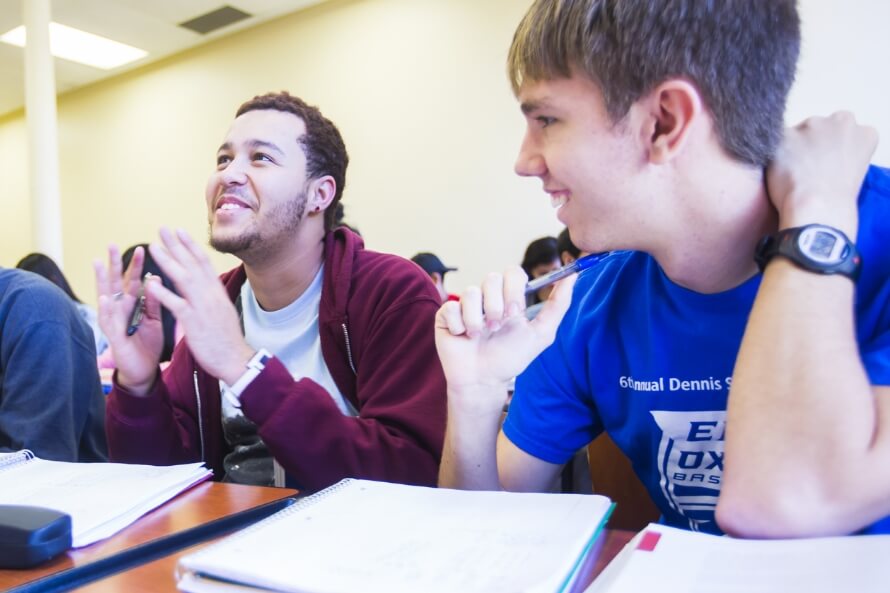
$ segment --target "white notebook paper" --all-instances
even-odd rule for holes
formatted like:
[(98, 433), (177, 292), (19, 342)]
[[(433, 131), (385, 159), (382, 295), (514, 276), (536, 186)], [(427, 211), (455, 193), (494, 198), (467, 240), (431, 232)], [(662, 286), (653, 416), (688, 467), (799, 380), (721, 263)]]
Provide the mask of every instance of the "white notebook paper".
[(212, 591), (249, 591), (252, 587), (293, 593), (410, 593), (525, 591), (553, 593), (567, 589), (609, 514), (612, 505), (606, 497), (590, 495), (462, 491), (411, 486), (361, 480), (345, 480), (217, 544), (181, 559), (177, 569), (180, 589), (197, 593)]
[(845, 592), (868, 593), (883, 593), (890, 590), (890, 535), (833, 537), (787, 540), (744, 540), (692, 532), (655, 524), (651, 524), (626, 545), (585, 593), (634, 593), (648, 591), (663, 593), (837, 593)]
[(42, 460), (26, 450), (13, 453), (0, 453), (0, 504), (23, 505), (51, 508), (69, 514), (72, 518), (72, 531), (73, 547), (82, 547), (110, 536), (134, 522), (141, 516), (172, 498), (189, 487), (210, 477), (212, 473), (200, 463), (170, 466), (154, 466), (112, 463), (79, 463)]

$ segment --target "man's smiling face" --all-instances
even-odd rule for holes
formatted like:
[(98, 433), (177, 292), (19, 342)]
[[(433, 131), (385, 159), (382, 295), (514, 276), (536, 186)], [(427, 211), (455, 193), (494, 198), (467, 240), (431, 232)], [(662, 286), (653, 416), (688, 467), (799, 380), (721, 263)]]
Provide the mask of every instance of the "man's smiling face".
[(257, 247), (268, 249), (278, 242), (293, 236), (305, 213), (307, 180), (305, 151), (299, 140), (305, 133), (305, 123), (297, 116), (288, 112), (266, 109), (246, 112), (234, 120), (223, 143), (217, 153), (217, 168), (208, 181), (206, 192), (211, 245), (219, 251), (238, 255)]

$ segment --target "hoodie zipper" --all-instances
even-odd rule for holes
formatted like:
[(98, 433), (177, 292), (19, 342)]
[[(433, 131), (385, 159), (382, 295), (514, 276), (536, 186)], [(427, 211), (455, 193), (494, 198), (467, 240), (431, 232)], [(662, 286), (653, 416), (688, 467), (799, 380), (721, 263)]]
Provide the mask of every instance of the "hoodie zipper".
[(358, 375), (353, 361), (350, 340), (346, 323), (344, 322), (341, 326), (343, 330), (347, 352), (348, 359), (350, 367), (352, 370), (354, 375)]
[(198, 372), (196, 368), (193, 372), (193, 380), (196, 398), (199, 434), (199, 438), (201, 454), (201, 461), (206, 463), (205, 452), (203, 420), (202, 407), (200, 397), (198, 379)]

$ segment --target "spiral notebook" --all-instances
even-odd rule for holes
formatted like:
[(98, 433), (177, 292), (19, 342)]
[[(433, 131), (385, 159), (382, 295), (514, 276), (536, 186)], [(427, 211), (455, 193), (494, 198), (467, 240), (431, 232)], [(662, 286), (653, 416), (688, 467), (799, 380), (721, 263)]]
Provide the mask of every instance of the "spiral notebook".
[(38, 458), (26, 449), (13, 453), (0, 453), (0, 504), (23, 505), (51, 508), (68, 514), (72, 517), (72, 544), (74, 548), (85, 546), (110, 536), (134, 522), (140, 517), (196, 483), (206, 480), (213, 474), (200, 463), (169, 466), (155, 466), (113, 463), (82, 463), (51, 461)]
[(307, 498), (261, 522), (182, 559), (177, 566), (178, 587), (191, 593), (266, 590), (294, 593), (417, 593), (522, 591), (552, 593), (569, 590), (611, 511), (611, 502), (605, 497), (593, 495), (459, 491), (348, 479)]

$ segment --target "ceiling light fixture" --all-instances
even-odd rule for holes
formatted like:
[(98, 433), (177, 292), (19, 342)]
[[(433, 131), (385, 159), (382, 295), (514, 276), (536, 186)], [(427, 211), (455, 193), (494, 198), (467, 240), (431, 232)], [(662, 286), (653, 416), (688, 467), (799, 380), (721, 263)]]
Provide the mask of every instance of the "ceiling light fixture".
[[(105, 70), (109, 70), (139, 59), (148, 55), (146, 51), (70, 27), (53, 22), (49, 24), (50, 50), (53, 56)], [(0, 36), (0, 41), (23, 48), (26, 43), (26, 33), (25, 26), (21, 25)]]

